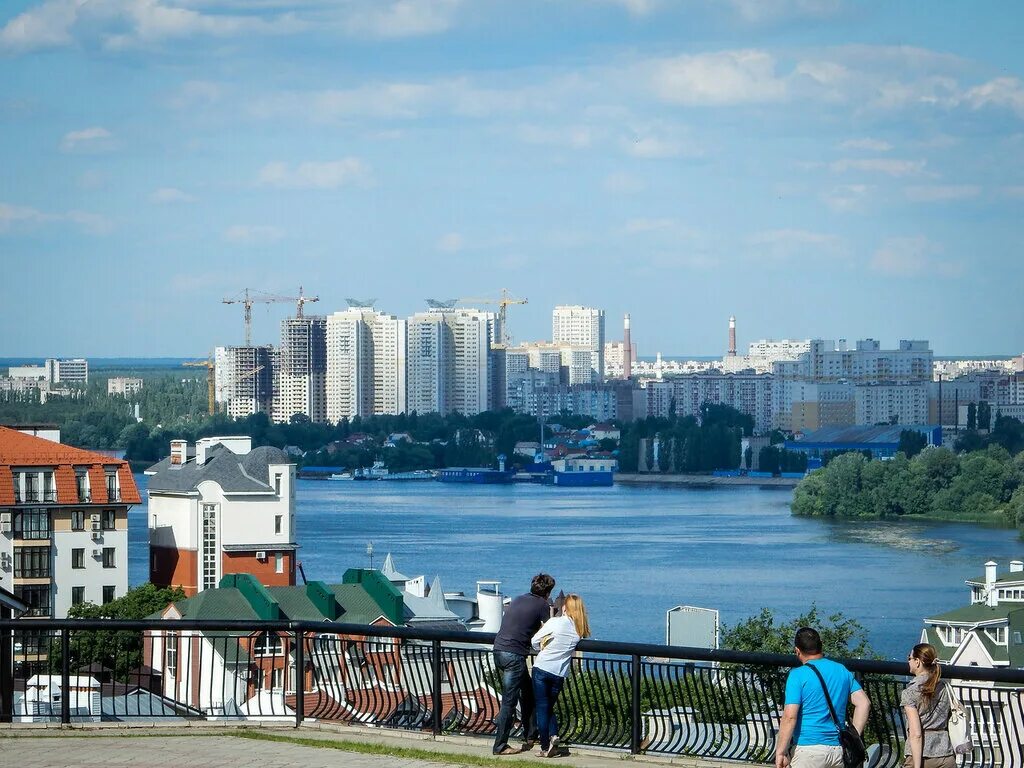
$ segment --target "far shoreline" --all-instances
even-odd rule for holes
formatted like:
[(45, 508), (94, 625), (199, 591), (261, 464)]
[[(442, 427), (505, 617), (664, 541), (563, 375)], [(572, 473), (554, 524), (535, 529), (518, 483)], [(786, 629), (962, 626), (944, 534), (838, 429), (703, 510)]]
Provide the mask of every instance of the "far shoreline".
[(615, 473), (615, 482), (627, 485), (667, 485), (689, 487), (752, 487), (791, 489), (796, 487), (800, 482), (800, 478), (738, 476), (730, 477), (696, 474), (627, 473)]

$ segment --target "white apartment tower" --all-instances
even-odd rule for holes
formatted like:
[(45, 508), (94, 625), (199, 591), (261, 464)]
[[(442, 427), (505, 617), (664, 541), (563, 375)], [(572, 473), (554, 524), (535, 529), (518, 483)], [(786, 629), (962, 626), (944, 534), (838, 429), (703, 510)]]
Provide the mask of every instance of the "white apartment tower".
[(326, 403), (326, 375), (327, 371), (326, 318), (315, 316), (287, 318), (281, 322), (281, 341), (279, 351), (279, 364), (276, 370), (273, 412), (273, 420), (278, 423), (287, 423), (294, 414), (306, 414), (313, 423), (323, 423), (327, 420)]
[(408, 321), (408, 410), (420, 413), (436, 412), (445, 415), (456, 412), (470, 416), (492, 408), (491, 379), (491, 347), (496, 331), (496, 317), (494, 313), (476, 310), (439, 307), (412, 316)]
[(343, 418), (402, 413), (406, 410), (406, 321), (374, 310), (372, 306), (361, 306), (350, 303), (349, 309), (328, 316), (326, 322), (326, 419), (333, 424)]
[(574, 305), (561, 305), (555, 307), (552, 314), (552, 340), (554, 344), (585, 348), (590, 350), (592, 359), (591, 366), (593, 382), (602, 382), (604, 368), (604, 355), (605, 337), (604, 310)]

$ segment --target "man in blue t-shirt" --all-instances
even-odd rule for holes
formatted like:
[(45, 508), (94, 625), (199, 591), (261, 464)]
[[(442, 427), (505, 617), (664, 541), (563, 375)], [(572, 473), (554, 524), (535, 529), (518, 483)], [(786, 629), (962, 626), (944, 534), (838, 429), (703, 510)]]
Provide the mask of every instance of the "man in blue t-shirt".
[[(795, 652), (802, 665), (789, 671), (785, 689), (785, 704), (776, 745), (775, 768), (843, 768), (842, 750), (836, 725), (831, 716), (820, 678), (808, 667), (812, 666), (821, 674), (840, 724), (844, 724), (848, 703), (854, 706), (852, 721), (859, 732), (863, 733), (870, 709), (870, 701), (851, 672), (842, 665), (824, 658), (820, 634), (812, 628), (803, 627), (796, 633)], [(794, 745), (790, 754), (790, 742)]]

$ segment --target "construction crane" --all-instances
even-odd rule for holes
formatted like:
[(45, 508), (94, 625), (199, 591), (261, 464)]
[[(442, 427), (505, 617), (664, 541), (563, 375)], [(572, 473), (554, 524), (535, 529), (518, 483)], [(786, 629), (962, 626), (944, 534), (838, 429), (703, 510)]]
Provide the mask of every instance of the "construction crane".
[[(185, 367), (201, 367), (207, 369), (208, 380), (207, 385), (208, 393), (208, 412), (212, 417), (216, 412), (215, 373), (215, 365), (210, 359), (198, 361), (186, 361), (181, 364)], [(236, 381), (244, 379), (257, 373), (265, 367), (261, 365), (254, 369), (238, 377)]]
[(223, 299), (221, 303), (230, 304), (242, 304), (244, 308), (245, 346), (251, 347), (252, 307), (254, 303), (297, 303), (297, 317), (303, 317), (303, 304), (320, 301), (318, 296), (309, 297), (304, 295), (301, 285), (299, 291), (299, 296), (295, 297), (270, 294), (246, 288), (235, 296)]
[(500, 343), (501, 346), (509, 346), (511, 340), (507, 330), (507, 307), (511, 305), (524, 305), (528, 303), (527, 298), (511, 298), (508, 293), (507, 289), (503, 288), (501, 298), (497, 299), (485, 298), (460, 298), (454, 301), (461, 303), (472, 303), (498, 305), (498, 322), (501, 334)]

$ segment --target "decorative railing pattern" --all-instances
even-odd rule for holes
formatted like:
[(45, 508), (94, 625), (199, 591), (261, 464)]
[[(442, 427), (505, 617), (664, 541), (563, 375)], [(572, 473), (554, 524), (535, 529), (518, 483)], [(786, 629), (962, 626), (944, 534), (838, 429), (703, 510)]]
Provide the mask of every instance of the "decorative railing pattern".
[[(445, 733), (491, 735), (500, 704), (501, 684), (489, 647), (494, 636), (478, 633), (321, 623), (162, 621), (137, 622), (0, 620), (0, 721), (43, 722), (230, 720), (278, 720), (298, 724), (308, 719)], [(682, 755), (758, 763), (772, 762), (782, 706), (785, 677), (795, 657), (590, 640), (583, 642), (556, 708), (563, 743), (665, 755)], [(946, 667), (943, 673), (972, 714), (974, 751), (960, 759), (964, 767), (1024, 768), (1024, 671)], [(846, 659), (873, 703), (865, 740), (869, 743), (869, 768), (894, 768), (901, 763), (906, 726), (899, 700), (907, 679), (903, 663)]]

